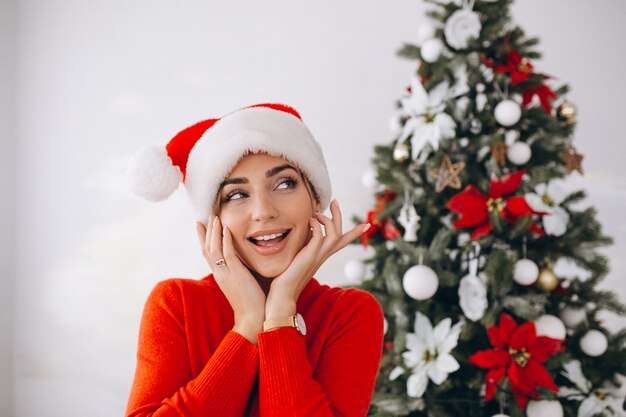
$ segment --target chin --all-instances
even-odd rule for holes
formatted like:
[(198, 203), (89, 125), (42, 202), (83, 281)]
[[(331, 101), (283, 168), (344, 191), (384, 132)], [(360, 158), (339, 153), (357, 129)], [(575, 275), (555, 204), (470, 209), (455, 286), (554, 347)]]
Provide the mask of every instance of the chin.
[(289, 262), (260, 262), (260, 266), (258, 263), (251, 268), (256, 274), (261, 276), (267, 279), (271, 279), (275, 278), (284, 272), (289, 266)]

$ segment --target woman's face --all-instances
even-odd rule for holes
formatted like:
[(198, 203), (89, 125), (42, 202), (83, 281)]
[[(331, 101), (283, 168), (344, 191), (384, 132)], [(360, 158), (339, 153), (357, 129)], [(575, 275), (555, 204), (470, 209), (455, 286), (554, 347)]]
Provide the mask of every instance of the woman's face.
[(223, 226), (227, 226), (232, 234), (234, 247), (243, 263), (254, 272), (266, 278), (273, 278), (285, 271), (298, 252), (308, 243), (310, 236), (309, 218), (319, 209), (319, 203), (309, 194), (303, 178), (293, 164), (283, 158), (270, 156), (266, 154), (249, 154), (241, 159), (224, 182), (217, 197), (220, 201), (221, 208), (218, 214)]

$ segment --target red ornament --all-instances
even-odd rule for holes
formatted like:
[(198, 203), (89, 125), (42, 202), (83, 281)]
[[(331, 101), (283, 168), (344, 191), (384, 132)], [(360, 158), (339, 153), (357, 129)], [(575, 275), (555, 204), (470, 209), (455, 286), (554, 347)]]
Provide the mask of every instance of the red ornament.
[[(488, 196), (483, 195), (477, 188), (472, 185), (467, 186), (464, 191), (452, 197), (445, 206), (462, 216), (453, 223), (454, 228), (465, 227), (475, 227), (470, 239), (478, 239), (490, 233), (492, 229), (492, 225), (490, 221), (490, 213), (495, 211), (511, 224), (516, 224), (520, 217), (535, 214), (540, 215), (544, 214), (533, 210), (527, 203), (523, 196), (504, 197), (517, 190), (526, 171), (522, 170), (504, 176), (500, 179), (492, 175), (492, 177)], [(531, 225), (531, 230), (539, 235), (545, 234), (534, 221)]]
[(396, 194), (390, 190), (384, 189), (384, 197), (379, 195), (376, 196), (377, 204), (376, 208), (368, 212), (367, 217), (367, 221), (372, 225), (366, 232), (361, 235), (361, 243), (366, 249), (370, 238), (379, 232), (382, 232), (383, 236), (386, 240), (391, 240), (395, 239), (401, 235), (398, 229), (387, 219), (380, 221), (377, 216), (383, 211), (386, 203), (392, 201), (396, 198)]
[(480, 351), (468, 358), (470, 362), (484, 369), (489, 369), (485, 377), (486, 386), (485, 399), (490, 400), (496, 393), (497, 384), (506, 376), (510, 382), (514, 397), (520, 407), (524, 409), (530, 397), (537, 398), (537, 387), (544, 387), (558, 393), (558, 389), (552, 378), (543, 365), (551, 356), (560, 351), (564, 350), (561, 339), (554, 339), (544, 336), (537, 336), (534, 322), (527, 322), (519, 326), (509, 315), (501, 313), (499, 326), (490, 326), (487, 331), (489, 339), (494, 348)]

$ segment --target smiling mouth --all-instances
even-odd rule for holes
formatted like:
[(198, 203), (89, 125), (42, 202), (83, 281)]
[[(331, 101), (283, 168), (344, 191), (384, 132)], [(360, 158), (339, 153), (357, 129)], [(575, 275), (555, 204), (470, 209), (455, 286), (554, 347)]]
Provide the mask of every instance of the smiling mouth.
[(270, 247), (275, 245), (282, 241), (285, 237), (289, 234), (290, 230), (286, 230), (286, 231), (279, 233), (264, 236), (260, 236), (255, 238), (249, 238), (248, 240), (257, 246)]

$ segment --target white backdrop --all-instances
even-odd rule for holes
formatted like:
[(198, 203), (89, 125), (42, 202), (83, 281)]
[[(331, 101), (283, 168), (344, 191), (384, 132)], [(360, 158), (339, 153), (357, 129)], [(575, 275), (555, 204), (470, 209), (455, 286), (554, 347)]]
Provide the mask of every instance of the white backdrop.
[[(403, 42), (413, 42), (425, 8), (419, 0), (297, 2), (286, 0), (204, 2), (146, 1), (13, 0), (7, 2), (3, 34), (15, 36), (15, 42), (2, 45), (2, 56), (8, 55), (14, 65), (3, 71), (2, 109), (15, 110), (15, 118), (3, 114), (3, 166), (15, 166), (15, 187), (8, 187), (2, 213), (18, 213), (15, 230), (6, 229), (12, 222), (2, 218), (16, 257), (3, 265), (0, 291), (7, 300), (1, 313), (13, 309), (12, 320), (0, 321), (3, 348), (0, 360), (14, 371), (0, 375), (0, 391), (12, 393), (13, 402), (2, 397), (1, 415), (23, 417), (122, 416), (134, 368), (137, 328), (145, 296), (157, 281), (171, 276), (200, 277), (208, 271), (197, 247), (193, 215), (182, 190), (165, 203), (151, 204), (134, 197), (123, 189), (123, 169), (128, 156), (143, 144), (165, 144), (180, 128), (255, 102), (280, 100), (297, 108), (324, 148), (336, 196), (347, 218), (365, 213), (372, 204), (371, 192), (361, 187), (360, 174), (368, 168), (373, 146), (392, 139), (387, 127), (395, 101), (407, 84), (416, 63), (394, 57)], [(587, 189), (607, 232), (614, 236), (616, 244), (603, 251), (611, 258), (612, 270), (604, 285), (619, 291), (626, 301), (623, 279), (626, 229), (622, 216), (626, 209), (626, 173), (622, 125), (626, 84), (621, 80), (626, 68), (621, 46), (626, 37), (626, 3), (614, 1), (519, 0), (513, 15), (529, 34), (540, 36), (544, 59), (536, 63), (536, 68), (572, 85), (571, 99), (578, 104), (580, 114), (575, 143), (584, 155), (585, 176), (576, 182)], [(344, 261), (364, 255), (359, 247), (351, 247), (333, 257), (316, 276), (325, 284), (345, 283), (342, 273)], [(607, 316), (611, 328), (623, 327), (626, 321)]]

